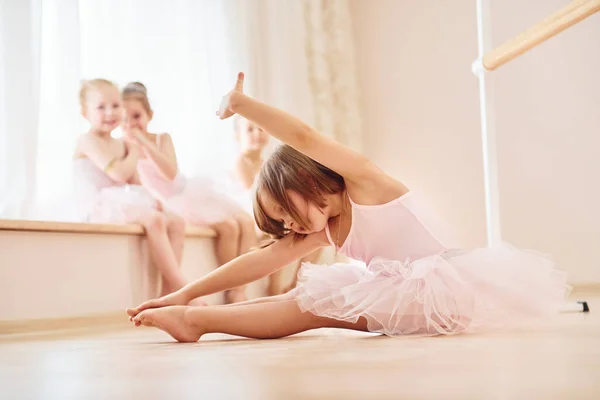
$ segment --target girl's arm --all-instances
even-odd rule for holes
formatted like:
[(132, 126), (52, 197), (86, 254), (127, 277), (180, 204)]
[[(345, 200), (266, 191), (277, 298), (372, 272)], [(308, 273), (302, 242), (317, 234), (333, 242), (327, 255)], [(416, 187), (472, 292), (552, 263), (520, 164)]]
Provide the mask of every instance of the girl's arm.
[(372, 174), (381, 173), (367, 158), (330, 138), (324, 136), (299, 119), (281, 110), (262, 103), (243, 94), (243, 74), (239, 73), (236, 87), (224, 98), (218, 113), (221, 118), (226, 118), (234, 114), (238, 114), (255, 123), (270, 134), (316, 161), (335, 171), (348, 180), (358, 183), (371, 177)]
[(156, 144), (149, 140), (147, 136), (140, 132), (133, 135), (133, 141), (140, 146), (146, 155), (156, 166), (165, 179), (172, 180), (176, 177), (178, 170), (177, 159), (172, 139), (170, 135), (165, 133), (159, 135), (159, 145)]
[(297, 259), (302, 257), (323, 246), (323, 238), (319, 238), (319, 232), (301, 239), (294, 240), (292, 234), (265, 248), (242, 255), (210, 273), (203, 278), (181, 289), (189, 299), (200, 297), (238, 287), (265, 277), (282, 268)]
[(265, 248), (245, 254), (229, 262), (205, 276), (187, 285), (173, 294), (157, 299), (148, 301), (133, 309), (128, 310), (128, 314), (132, 317), (146, 309), (179, 304), (186, 304), (193, 299), (241, 286), (269, 275), (277, 270), (327, 244), (328, 242), (324, 232), (319, 232), (307, 236), (302, 239), (295, 239), (290, 235)]
[(94, 164), (113, 180), (120, 183), (127, 183), (130, 178), (135, 174), (137, 163), (139, 156), (138, 151), (132, 147), (128, 146), (127, 154), (123, 157), (117, 156), (110, 149), (106, 142), (99, 138), (89, 135), (85, 135), (80, 138), (77, 145), (77, 152), (91, 160)]

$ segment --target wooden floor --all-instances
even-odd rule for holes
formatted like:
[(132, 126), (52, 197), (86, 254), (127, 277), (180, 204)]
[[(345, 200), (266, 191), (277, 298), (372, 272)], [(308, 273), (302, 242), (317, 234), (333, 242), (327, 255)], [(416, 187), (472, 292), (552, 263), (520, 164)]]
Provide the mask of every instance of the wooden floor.
[(315, 331), (282, 340), (260, 341), (209, 335), (196, 344), (176, 344), (163, 332), (144, 328), (97, 332), (77, 332), (30, 336), (0, 336), (0, 399), (300, 399), (600, 399), (600, 296), (579, 295), (589, 300), (591, 313), (563, 314), (551, 325), (520, 332), (428, 338), (389, 338), (368, 334), (329, 330)]

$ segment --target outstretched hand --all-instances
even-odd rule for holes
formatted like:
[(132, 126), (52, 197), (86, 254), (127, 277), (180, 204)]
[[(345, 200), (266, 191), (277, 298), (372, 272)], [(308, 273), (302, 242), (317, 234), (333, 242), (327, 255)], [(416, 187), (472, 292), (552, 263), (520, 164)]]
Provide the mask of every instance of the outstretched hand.
[(219, 109), (216, 114), (221, 120), (226, 119), (234, 115), (235, 113), (232, 108), (232, 101), (235, 96), (239, 94), (243, 94), (244, 74), (243, 72), (239, 72), (238, 74), (236, 83), (233, 90), (228, 93), (222, 98)]
[(168, 295), (159, 298), (146, 301), (141, 304), (137, 307), (127, 309), (126, 311), (129, 316), (131, 321), (133, 321), (133, 318), (143, 311), (147, 309), (158, 308), (176, 305), (188, 305), (189, 299), (180, 292), (175, 292)]

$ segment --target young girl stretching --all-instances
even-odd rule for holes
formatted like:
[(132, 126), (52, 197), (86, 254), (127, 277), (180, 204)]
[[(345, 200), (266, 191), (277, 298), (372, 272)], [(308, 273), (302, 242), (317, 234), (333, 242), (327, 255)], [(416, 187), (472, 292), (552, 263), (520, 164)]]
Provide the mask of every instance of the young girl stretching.
[[(255, 338), (277, 338), (316, 328), (332, 327), (384, 333), (388, 335), (423, 334), (448, 334), (505, 326), (557, 313), (567, 291), (564, 274), (553, 269), (553, 263), (538, 253), (526, 252), (505, 245), (468, 251), (451, 250), (440, 234), (440, 224), (430, 216), (419, 199), (402, 184), (384, 173), (365, 157), (320, 134), (292, 116), (243, 95), (243, 74), (239, 75), (235, 88), (223, 98), (218, 114), (223, 119), (237, 113), (254, 122), (286, 144), (278, 149), (262, 168), (256, 183), (255, 214), (259, 227), (275, 239), (271, 245), (242, 256), (199, 280), (168, 296), (146, 302), (128, 312), (135, 325), (155, 326), (165, 331), (178, 341), (195, 342), (205, 333), (218, 332)], [(330, 244), (339, 252), (367, 263), (367, 268), (350, 264), (336, 264), (329, 267), (318, 267), (307, 263), (301, 270), (298, 286), (287, 294), (231, 306), (199, 307), (177, 306), (187, 304), (191, 299), (231, 288), (268, 275), (290, 262)]]
[[(243, 118), (236, 118), (235, 124), (236, 128), (235, 132), (236, 138), (240, 145), (240, 154), (236, 163), (235, 174), (244, 191), (250, 191), (259, 172), (264, 162), (262, 155), (265, 148), (268, 143), (268, 134), (255, 124)], [(297, 273), (302, 264), (306, 262), (316, 263), (321, 255), (321, 248), (306, 256), (299, 260), (294, 267), (293, 280), (289, 283), (283, 281), (285, 269), (280, 269), (276, 271), (268, 277), (267, 295), (271, 296), (278, 295), (287, 292), (296, 286), (297, 280)], [(247, 198), (251, 201), (251, 195)]]

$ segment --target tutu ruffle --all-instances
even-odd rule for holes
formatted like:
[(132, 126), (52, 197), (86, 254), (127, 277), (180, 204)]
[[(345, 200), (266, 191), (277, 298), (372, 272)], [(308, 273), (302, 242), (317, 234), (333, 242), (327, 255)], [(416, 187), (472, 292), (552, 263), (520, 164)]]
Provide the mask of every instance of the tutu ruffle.
[(479, 331), (520, 325), (556, 315), (570, 290), (566, 282), (566, 274), (554, 269), (554, 264), (548, 256), (536, 252), (520, 250), (506, 244), (493, 248), (483, 248), (470, 251), (453, 251), (412, 261), (396, 261), (374, 258), (367, 267), (353, 264), (338, 263), (328, 267), (305, 263), (300, 271), (295, 296), (301, 310), (320, 316), (356, 323), (360, 317), (366, 319), (369, 331), (382, 333), (391, 336), (411, 334), (451, 334), (467, 331)]
[(200, 226), (209, 226), (223, 221), (242, 212), (242, 207), (233, 199), (229, 196), (227, 188), (219, 181), (218, 176), (214, 177), (203, 175), (187, 178), (180, 173), (171, 182), (162, 176), (151, 161), (146, 159), (138, 161), (138, 170), (142, 184), (148, 189), (153, 196), (161, 201), (166, 210), (181, 216), (191, 225)]
[(170, 211), (183, 217), (188, 223), (198, 226), (209, 226), (223, 221), (243, 212), (239, 204), (229, 197), (215, 180), (208, 177), (203, 177), (199, 176), (186, 180), (183, 190), (177, 194), (165, 199), (165, 207)]
[(151, 213), (158, 209), (158, 203), (149, 192), (139, 185), (126, 185), (124, 186), (115, 186), (102, 189), (91, 198), (87, 200), (89, 212), (87, 218), (87, 222), (98, 223), (107, 223), (124, 224), (139, 223)]

